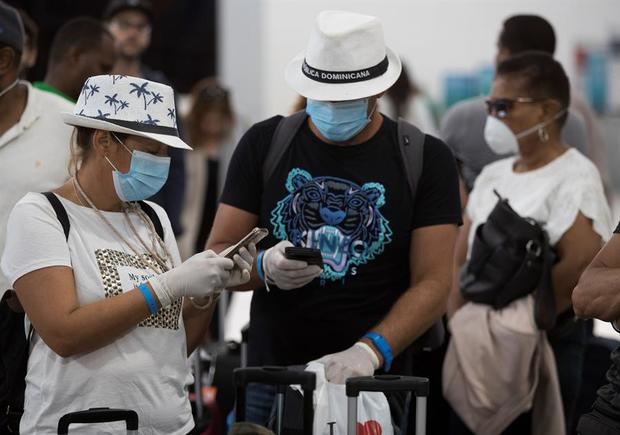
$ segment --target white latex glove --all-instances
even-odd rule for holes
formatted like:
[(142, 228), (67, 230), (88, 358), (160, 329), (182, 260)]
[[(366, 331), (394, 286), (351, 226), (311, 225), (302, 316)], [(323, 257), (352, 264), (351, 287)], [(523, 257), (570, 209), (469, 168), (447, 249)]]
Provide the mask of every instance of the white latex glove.
[(345, 384), (348, 377), (372, 376), (379, 367), (380, 362), (379, 359), (370, 346), (362, 342), (357, 342), (351, 347), (344, 351), (338, 353), (327, 355), (316, 361), (323, 364), (325, 368), (325, 375), (328, 382), (339, 384)]
[(224, 288), (230, 279), (234, 264), (233, 260), (221, 257), (210, 250), (196, 254), (175, 268), (149, 279), (150, 285), (163, 307), (167, 306), (176, 300), (184, 296), (203, 298), (212, 294), (218, 289)]
[(316, 265), (308, 266), (307, 262), (287, 259), (284, 254), (285, 248), (294, 246), (290, 241), (282, 241), (268, 249), (263, 256), (263, 268), (267, 281), (276, 285), (283, 290), (288, 290), (302, 287), (310, 282), (321, 274), (322, 268)]
[(238, 253), (233, 256), (233, 260), (235, 265), (231, 272), (230, 277), (226, 284), (226, 287), (235, 287), (249, 282), (253, 263), (257, 252), (255, 244), (251, 244), (246, 248), (244, 247), (240, 249)]

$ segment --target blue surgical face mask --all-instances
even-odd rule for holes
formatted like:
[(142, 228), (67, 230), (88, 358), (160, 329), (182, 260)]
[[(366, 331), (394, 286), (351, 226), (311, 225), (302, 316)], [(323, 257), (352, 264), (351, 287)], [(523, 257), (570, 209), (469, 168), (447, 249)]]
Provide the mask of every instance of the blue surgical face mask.
[(168, 177), (170, 162), (170, 157), (155, 156), (138, 150), (130, 151), (123, 142), (113, 135), (120, 144), (132, 155), (130, 165), (130, 170), (126, 173), (121, 173), (106, 156), (106, 160), (114, 168), (113, 175), (114, 186), (117, 194), (122, 201), (138, 201), (146, 199), (159, 192), (164, 185)]
[(322, 136), (331, 141), (337, 142), (341, 142), (349, 140), (363, 130), (370, 121), (372, 114), (368, 115), (368, 98), (358, 100), (338, 102), (319, 101), (307, 99), (306, 112), (310, 117)]

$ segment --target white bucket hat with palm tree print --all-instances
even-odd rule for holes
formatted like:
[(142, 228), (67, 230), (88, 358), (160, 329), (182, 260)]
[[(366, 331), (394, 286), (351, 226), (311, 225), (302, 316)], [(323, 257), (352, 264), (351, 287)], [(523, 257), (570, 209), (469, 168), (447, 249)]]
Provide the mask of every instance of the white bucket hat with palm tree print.
[(101, 75), (88, 78), (83, 87), (73, 113), (62, 113), (63, 121), (70, 125), (110, 131), (146, 137), (172, 147), (191, 150), (192, 148), (179, 138), (176, 122), (177, 118), (173, 88), (163, 84), (135, 77), (120, 75)]

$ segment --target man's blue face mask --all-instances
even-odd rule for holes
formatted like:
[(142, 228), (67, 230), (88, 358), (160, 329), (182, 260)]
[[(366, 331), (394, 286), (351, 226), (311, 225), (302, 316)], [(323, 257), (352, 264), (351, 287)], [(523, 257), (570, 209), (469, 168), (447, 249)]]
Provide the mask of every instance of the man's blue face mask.
[(307, 99), (306, 112), (323, 137), (334, 142), (341, 142), (349, 140), (363, 130), (370, 121), (372, 114), (368, 115), (368, 98), (358, 100), (337, 102), (319, 101)]

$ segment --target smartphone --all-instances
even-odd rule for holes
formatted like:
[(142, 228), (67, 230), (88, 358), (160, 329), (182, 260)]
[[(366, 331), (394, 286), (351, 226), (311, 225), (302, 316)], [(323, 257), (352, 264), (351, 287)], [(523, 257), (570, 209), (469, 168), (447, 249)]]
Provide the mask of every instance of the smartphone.
[(288, 259), (295, 260), (304, 261), (308, 263), (308, 265), (315, 265), (323, 268), (323, 260), (321, 252), (319, 249), (303, 247), (286, 247), (285, 250), (285, 257)]
[(241, 240), (235, 244), (223, 250), (219, 255), (232, 259), (235, 254), (243, 247), (247, 247), (251, 243), (257, 244), (269, 234), (268, 230), (264, 228), (260, 228), (256, 227), (245, 236)]

